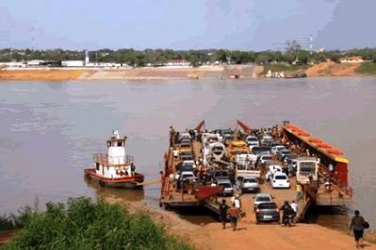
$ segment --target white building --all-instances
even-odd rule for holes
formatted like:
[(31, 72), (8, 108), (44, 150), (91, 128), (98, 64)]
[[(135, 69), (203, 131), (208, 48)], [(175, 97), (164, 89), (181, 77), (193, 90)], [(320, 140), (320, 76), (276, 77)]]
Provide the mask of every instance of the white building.
[(0, 68), (22, 68), (26, 67), (26, 64), (23, 62), (0, 62)]
[(30, 60), (32, 61), (27, 61), (26, 65), (29, 67), (37, 67), (41, 65), (43, 62), (44, 64), (44, 60)]
[(83, 67), (84, 65), (84, 61), (80, 60), (66, 60), (61, 62), (62, 67)]
[(167, 62), (166, 66), (190, 66), (190, 63), (188, 61), (184, 60), (172, 60), (168, 62)]
[(353, 57), (348, 57), (342, 58), (340, 59), (340, 63), (363, 63), (364, 61), (362, 57), (360, 56), (351, 56)]

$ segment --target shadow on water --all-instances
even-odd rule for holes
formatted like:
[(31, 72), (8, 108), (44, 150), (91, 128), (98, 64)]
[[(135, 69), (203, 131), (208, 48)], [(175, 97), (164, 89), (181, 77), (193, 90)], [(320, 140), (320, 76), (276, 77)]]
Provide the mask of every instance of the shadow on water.
[(96, 181), (92, 180), (88, 180), (88, 179), (84, 177), (85, 183), (96, 192), (98, 198), (109, 199), (120, 199), (127, 202), (141, 201), (145, 199), (144, 189), (131, 190), (123, 189), (110, 188), (106, 187), (101, 187)]
[(193, 224), (200, 225), (204, 225), (219, 221), (218, 215), (210, 210), (204, 207), (192, 207), (190, 208), (186, 208), (176, 209), (172, 210), (177, 213), (181, 218)]
[(341, 231), (347, 231), (349, 223), (350, 218), (349, 213), (349, 208), (340, 206), (335, 207), (325, 206), (313, 206), (308, 210), (306, 219), (305, 219), (307, 223), (311, 223), (318, 224), (325, 227)]

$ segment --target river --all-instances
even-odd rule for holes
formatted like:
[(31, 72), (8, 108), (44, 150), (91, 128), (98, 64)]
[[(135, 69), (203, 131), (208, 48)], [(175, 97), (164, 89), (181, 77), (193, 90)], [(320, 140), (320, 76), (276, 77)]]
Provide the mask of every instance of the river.
[[(163, 155), (168, 146), (168, 133), (170, 124), (179, 130), (192, 127), (205, 118), (207, 129), (235, 127), (237, 118), (254, 127), (268, 126), (280, 123), (284, 120), (290, 120), (320, 138), (343, 150), (350, 161), (350, 183), (354, 190), (354, 202), (349, 208), (349, 213), (358, 208), (373, 227), (376, 223), (376, 196), (371, 194), (376, 192), (376, 159), (371, 156), (375, 152), (376, 138), (375, 126), (376, 122), (376, 83), (374, 78), (355, 77), (351, 78), (321, 78), (282, 80), (216, 80), (194, 81), (138, 81), (132, 82), (108, 81), (32, 82), (0, 82), (0, 214), (13, 212), (26, 205), (42, 207), (46, 201), (66, 201), (67, 197), (108, 195), (119, 196), (130, 201), (143, 200), (157, 206), (159, 186), (149, 186), (142, 191), (134, 192), (121, 190), (107, 191), (90, 185), (83, 179), (83, 169), (92, 164), (92, 154), (106, 151), (106, 141), (114, 129), (118, 129), (123, 134), (128, 135), (128, 153), (134, 155), (137, 169), (149, 179), (157, 179), (162, 168)], [(344, 228), (346, 217), (327, 213), (318, 217), (319, 223), (337, 228)]]

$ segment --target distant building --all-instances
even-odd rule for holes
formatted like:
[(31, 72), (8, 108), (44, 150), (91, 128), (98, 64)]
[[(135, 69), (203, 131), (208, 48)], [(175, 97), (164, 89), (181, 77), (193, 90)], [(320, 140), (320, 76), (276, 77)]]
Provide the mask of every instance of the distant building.
[(363, 63), (364, 61), (362, 57), (360, 56), (353, 56), (349, 57), (345, 57), (340, 59), (340, 63)]
[(83, 67), (84, 65), (84, 61), (80, 60), (64, 60), (66, 61), (61, 61), (61, 66), (64, 67)]
[(90, 62), (86, 64), (85, 67), (100, 68), (113, 68), (124, 67), (129, 66), (126, 64), (115, 63), (107, 62), (99, 62), (93, 63), (95, 62)]
[(0, 68), (22, 68), (26, 67), (26, 64), (23, 62), (0, 62)]
[(188, 61), (184, 60), (176, 59), (177, 60), (172, 60), (168, 62), (167, 62), (166, 66), (190, 66), (190, 63)]
[(32, 61), (27, 61), (26, 65), (28, 66), (26, 67), (38, 67), (42, 65), (45, 61), (43, 60), (30, 60)]
[(89, 54), (88, 50), (85, 50), (85, 65), (88, 65), (90, 61), (89, 60)]

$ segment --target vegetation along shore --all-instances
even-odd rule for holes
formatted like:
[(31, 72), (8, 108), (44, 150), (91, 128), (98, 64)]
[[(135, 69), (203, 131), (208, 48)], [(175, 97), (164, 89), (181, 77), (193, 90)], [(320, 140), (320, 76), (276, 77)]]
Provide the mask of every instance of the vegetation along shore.
[[(59, 203), (48, 203), (43, 212), (36, 208), (25, 208), (18, 215), (4, 216), (0, 218), (0, 247), (3, 243), (3, 249), (19, 249), (35, 247), (39, 249), (84, 249), (89, 248), (116, 249), (241, 249), (246, 244), (255, 249), (279, 249), (316, 249), (320, 246), (324, 249), (353, 249), (353, 240), (352, 236), (314, 224), (299, 224), (290, 228), (285, 228), (279, 225), (261, 227), (245, 219), (239, 222), (239, 230), (233, 233), (230, 227), (223, 229), (220, 223), (209, 223), (193, 224), (181, 218), (173, 212), (155, 209), (142, 202), (125, 202), (116, 198), (109, 198), (95, 202), (89, 198), (81, 197), (68, 199), (67, 204)], [(371, 242), (375, 241), (375, 234), (367, 234), (366, 249), (376, 249)], [(273, 241), (265, 241), (269, 238), (273, 238)]]
[(376, 49), (359, 49), (340, 51), (318, 51), (312, 52), (302, 49), (298, 43), (291, 42), (285, 51), (264, 51), (260, 52), (248, 51), (210, 50), (198, 50), (180, 51), (156, 49), (156, 50), (149, 49), (141, 51), (130, 49), (109, 50), (105, 49), (94, 51), (75, 51), (58, 49), (54, 50), (29, 50), (4, 49), (0, 50), (0, 80), (38, 80), (55, 81), (78, 80), (151, 80), (186, 79), (206, 79), (211, 78), (220, 79), (237, 78), (241, 79), (271, 77), (280, 77), (293, 78), (298, 77), (376, 75)]

